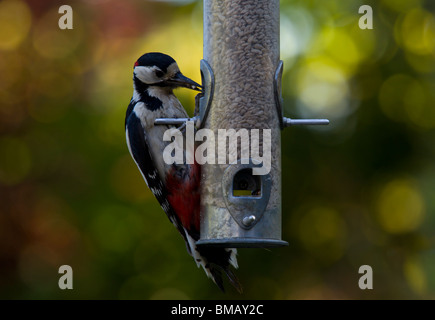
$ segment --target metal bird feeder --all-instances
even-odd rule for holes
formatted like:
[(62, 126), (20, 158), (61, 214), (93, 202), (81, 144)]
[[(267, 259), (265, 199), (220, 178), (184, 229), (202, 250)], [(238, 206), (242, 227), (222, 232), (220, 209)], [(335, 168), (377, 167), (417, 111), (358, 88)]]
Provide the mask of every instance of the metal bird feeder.
[[(200, 99), (199, 118), (200, 127), (209, 128), (219, 135), (219, 129), (249, 130), (249, 143), (243, 142), (241, 138), (237, 142), (237, 152), (229, 148), (230, 140), (223, 149), (221, 145), (217, 146), (217, 152), (236, 152), (237, 161), (226, 164), (206, 164), (202, 166), (201, 215), (201, 237), (197, 245), (232, 247), (271, 247), (287, 245), (281, 238), (281, 129), (288, 125), (301, 124), (325, 124), (328, 120), (295, 120), (283, 118), (281, 102), (281, 79), (283, 64), (279, 57), (279, 0), (204, 0), (204, 58), (201, 62), (204, 96)], [(270, 171), (264, 174), (254, 175), (254, 169), (264, 165), (267, 142), (270, 143)], [(260, 157), (256, 159), (252, 152), (252, 146), (259, 145)], [(264, 135), (265, 129), (270, 129), (270, 138)], [(253, 135), (253, 129), (258, 129), (259, 135)]]
[[(287, 126), (328, 124), (329, 120), (303, 119), (297, 120), (283, 117), (282, 109), (281, 82), (283, 63), (279, 56), (279, 0), (204, 0), (204, 57), (200, 65), (203, 88), (195, 120), (197, 127), (211, 129), (218, 142), (221, 129), (232, 130), (233, 135), (223, 138), (224, 143), (216, 143), (216, 160), (221, 153), (228, 155), (228, 162), (218, 161), (214, 164), (205, 163), (201, 167), (201, 217), (199, 246), (236, 247), (275, 247), (288, 245), (281, 237), (281, 130)], [(267, 167), (266, 161), (270, 162), (270, 170), (264, 170), (264, 174), (255, 174), (262, 168)], [(253, 152), (253, 146), (258, 146), (259, 152)], [(248, 132), (248, 139), (243, 135), (241, 131)], [(270, 158), (266, 159), (269, 147)], [(238, 147), (231, 148), (231, 142)]]

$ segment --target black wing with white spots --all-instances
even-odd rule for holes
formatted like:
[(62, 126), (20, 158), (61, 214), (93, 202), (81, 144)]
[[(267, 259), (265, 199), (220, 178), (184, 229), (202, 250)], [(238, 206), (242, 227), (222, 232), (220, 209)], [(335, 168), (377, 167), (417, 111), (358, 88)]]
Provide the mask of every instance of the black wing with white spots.
[[(184, 228), (183, 228), (181, 223), (174, 210), (168, 201), (168, 192), (155, 167), (153, 161), (148, 144), (146, 135), (139, 119), (134, 112), (127, 112), (126, 125), (128, 141), (131, 153), (145, 180), (148, 186), (153, 193), (169, 219), (176, 227), (186, 241), (187, 241)], [(128, 110), (130, 110), (131, 103)], [(188, 245), (189, 253), (190, 249)]]

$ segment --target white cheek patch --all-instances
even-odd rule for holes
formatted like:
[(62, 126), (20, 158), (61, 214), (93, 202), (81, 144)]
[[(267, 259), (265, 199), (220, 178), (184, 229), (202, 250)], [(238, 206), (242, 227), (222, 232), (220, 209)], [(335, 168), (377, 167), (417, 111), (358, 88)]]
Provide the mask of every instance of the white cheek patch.
[(178, 66), (176, 62), (173, 62), (172, 64), (168, 66), (167, 70), (167, 74), (171, 76), (173, 76), (180, 71)]
[(137, 78), (143, 82), (149, 84), (155, 83), (160, 81), (160, 80), (155, 74), (155, 70), (157, 70), (156, 66), (150, 67), (141, 66), (137, 66), (134, 68), (134, 72)]

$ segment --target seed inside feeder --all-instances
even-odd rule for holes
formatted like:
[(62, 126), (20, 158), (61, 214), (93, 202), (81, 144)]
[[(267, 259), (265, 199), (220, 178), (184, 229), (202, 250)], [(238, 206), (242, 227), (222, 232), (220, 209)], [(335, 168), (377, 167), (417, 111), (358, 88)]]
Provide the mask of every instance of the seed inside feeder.
[[(242, 237), (255, 238), (281, 239), (281, 187), (280, 132), (278, 115), (276, 110), (274, 92), (274, 77), (279, 61), (279, 0), (204, 0), (204, 58), (214, 72), (214, 90), (212, 102), (203, 127), (213, 129), (216, 137), (218, 129), (246, 129), (250, 131), (249, 144), (241, 143), (242, 138), (238, 138), (238, 147), (235, 155), (239, 160), (242, 154), (249, 153), (252, 145), (259, 145), (260, 157), (263, 150), (262, 129), (271, 129), (271, 169), (270, 173), (271, 185), (270, 199), (261, 219), (251, 219), (255, 225), (252, 229), (240, 228), (227, 211), (222, 188), (222, 177), (229, 164), (204, 165), (202, 169), (203, 176), (201, 198), (202, 206), (201, 237), (213, 239)], [(226, 145), (220, 146), (216, 145), (216, 155), (229, 150), (229, 140)], [(260, 135), (253, 135), (251, 129), (260, 129)], [(251, 198), (261, 197), (261, 191), (259, 195)]]

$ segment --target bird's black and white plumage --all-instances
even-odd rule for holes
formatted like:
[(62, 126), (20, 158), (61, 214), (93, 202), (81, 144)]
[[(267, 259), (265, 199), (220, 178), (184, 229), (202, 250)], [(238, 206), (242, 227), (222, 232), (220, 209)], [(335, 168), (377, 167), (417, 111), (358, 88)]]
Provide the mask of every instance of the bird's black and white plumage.
[(173, 93), (173, 88), (182, 87), (200, 91), (201, 86), (188, 78), (182, 75), (176, 62), (170, 56), (160, 53), (147, 53), (140, 57), (134, 65), (133, 80), (134, 87), (133, 96), (127, 109), (125, 123), (127, 145), (133, 158), (148, 186), (155, 196), (169, 219), (175, 226), (182, 236), (186, 243), (187, 249), (194, 259), (197, 265), (203, 267), (207, 275), (223, 290), (222, 272), (226, 274), (236, 289), (241, 293), (241, 286), (237, 278), (231, 270), (230, 265), (237, 268), (236, 249), (220, 248), (199, 248), (195, 245), (200, 236), (199, 224), (200, 212), (200, 166), (196, 164), (166, 164), (163, 158), (163, 151), (169, 142), (163, 140), (163, 135), (166, 130), (176, 128), (166, 125), (154, 125), (155, 118), (188, 118), (186, 111)]

